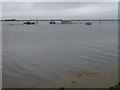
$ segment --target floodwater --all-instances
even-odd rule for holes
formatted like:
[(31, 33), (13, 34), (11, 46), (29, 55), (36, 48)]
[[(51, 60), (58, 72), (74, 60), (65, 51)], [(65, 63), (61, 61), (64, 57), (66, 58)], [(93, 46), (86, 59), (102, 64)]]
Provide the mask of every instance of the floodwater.
[[(91, 21), (93, 25), (84, 25), (85, 21), (81, 21), (76, 23), (84, 23), (82, 24), (58, 24), (52, 25), (48, 23), (50, 22), (39, 22), (38, 24), (32, 25), (21, 25), (24, 23), (21, 21), (5, 21), (7, 22), (2, 22), (2, 50), (3, 80), (3, 88), (9, 88), (36, 87), (48, 83), (56, 83), (60, 79), (58, 75), (55, 73), (57, 72), (69, 69), (98, 69), (103, 66), (106, 65), (113, 64), (117, 64), (118, 62), (118, 22), (116, 21), (101, 21), (103, 22), (95, 21)], [(14, 24), (15, 25), (10, 25), (10, 24)]]

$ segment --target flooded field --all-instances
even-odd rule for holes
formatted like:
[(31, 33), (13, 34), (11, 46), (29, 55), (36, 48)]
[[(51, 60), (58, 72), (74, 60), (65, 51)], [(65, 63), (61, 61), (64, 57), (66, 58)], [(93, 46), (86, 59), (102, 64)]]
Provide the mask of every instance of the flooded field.
[(50, 23), (46, 21), (40, 22), (39, 20), (38, 24), (30, 25), (23, 25), (23, 21), (4, 21), (6, 22), (2, 22), (2, 54), (3, 86), (5, 88), (21, 88), (25, 87), (29, 88), (36, 87), (40, 87), (49, 84), (49, 85), (54, 86), (61, 80), (60, 76), (56, 73), (61, 72), (67, 70), (80, 70), (84, 69), (89, 70), (96, 70), (96, 71), (101, 68), (108, 65), (116, 65), (117, 67), (118, 61), (118, 22), (116, 21), (101, 21), (103, 22), (95, 21), (91, 21), (93, 25), (85, 25), (84, 23), (88, 21), (84, 21), (74, 22), (80, 24), (48, 24)]

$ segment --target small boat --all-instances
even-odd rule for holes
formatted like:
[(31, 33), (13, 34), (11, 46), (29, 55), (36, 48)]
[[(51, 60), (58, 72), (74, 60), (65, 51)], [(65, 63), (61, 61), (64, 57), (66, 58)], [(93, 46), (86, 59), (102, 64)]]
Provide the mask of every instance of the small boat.
[(92, 25), (92, 23), (90, 22), (86, 22), (85, 25)]
[(30, 21), (22, 23), (24, 24), (31, 25), (31, 24), (35, 24), (35, 22), (31, 22)]
[(52, 21), (54, 20), (50, 21), (50, 24), (61, 24), (63, 22), (59, 21)]
[(56, 24), (56, 22), (55, 21), (51, 21), (50, 24)]

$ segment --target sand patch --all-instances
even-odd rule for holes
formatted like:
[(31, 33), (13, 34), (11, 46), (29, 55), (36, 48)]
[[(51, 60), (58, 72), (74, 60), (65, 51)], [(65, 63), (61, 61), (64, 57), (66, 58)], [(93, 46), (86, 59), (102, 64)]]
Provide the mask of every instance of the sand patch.
[(108, 65), (110, 66), (106, 66), (97, 71), (85, 70), (68, 70), (61, 72), (58, 73), (61, 78), (60, 82), (58, 84), (59, 87), (70, 88), (108, 88), (118, 83), (118, 78), (117, 78), (118, 76), (117, 71), (118, 67), (114, 65)]

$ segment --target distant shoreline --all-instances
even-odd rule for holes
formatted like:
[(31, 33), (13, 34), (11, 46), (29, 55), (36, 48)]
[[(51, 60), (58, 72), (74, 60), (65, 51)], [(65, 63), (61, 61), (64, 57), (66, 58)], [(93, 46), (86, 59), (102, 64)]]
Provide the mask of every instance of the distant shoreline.
[[(111, 19), (99, 20), (90, 20), (87, 19), (83, 20), (68, 20), (71, 21), (120, 21), (120, 20)], [(50, 20), (0, 20), (1, 21), (52, 21)], [(53, 20), (56, 21), (61, 21), (59, 20), (55, 19), (57, 20)]]

